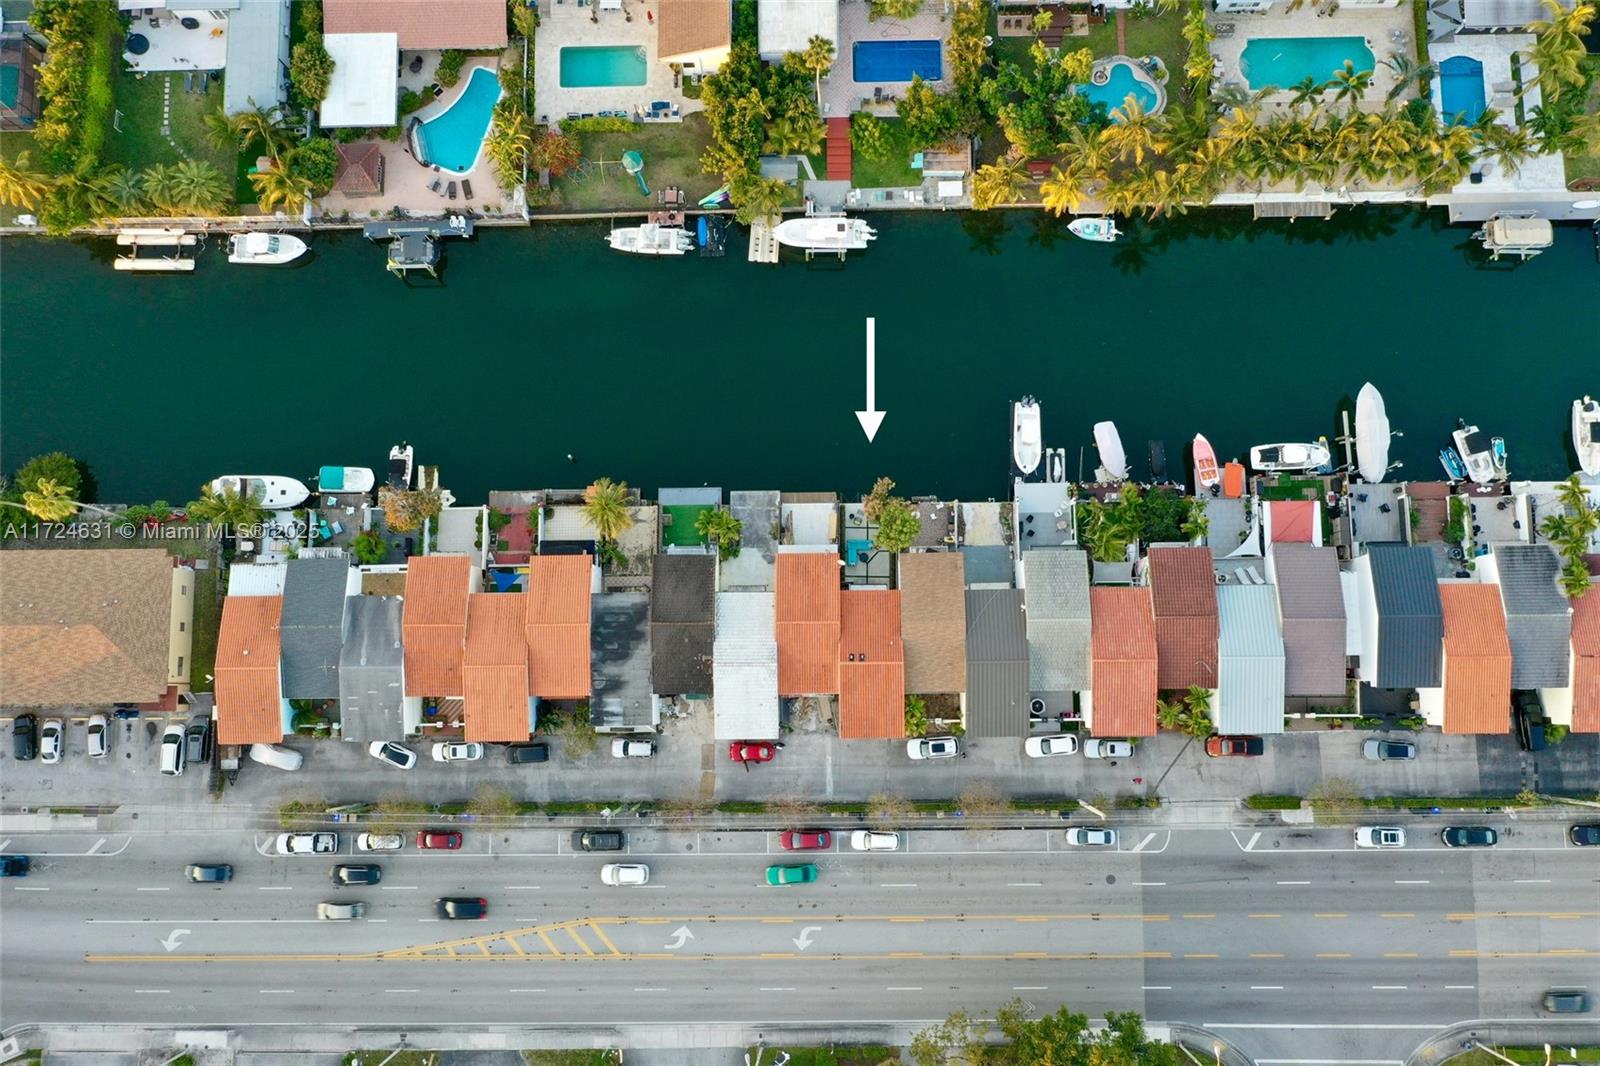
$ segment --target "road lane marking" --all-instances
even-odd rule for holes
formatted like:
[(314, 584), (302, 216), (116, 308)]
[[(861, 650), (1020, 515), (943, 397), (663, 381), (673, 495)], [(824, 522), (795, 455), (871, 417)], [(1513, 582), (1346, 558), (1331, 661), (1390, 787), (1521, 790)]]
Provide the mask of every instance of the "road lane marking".
[(1283, 990), (1283, 986), (1251, 985), (1250, 990)]
[(1335, 958), (1349, 958), (1353, 956), (1349, 953), (1317, 953), (1316, 958), (1323, 958), (1331, 959)]
[(1471, 990), (1475, 989), (1475, 985), (1446, 985), (1444, 989), (1451, 990)]
[(135, 891), (144, 892), (165, 892), (171, 889), (168, 887), (138, 887)]
[(1392, 919), (1415, 918), (1415, 912), (1382, 912), (1379, 917)]
[(506, 890), (525, 890), (534, 891), (541, 890), (541, 886), (533, 885), (507, 885), (509, 886), (504, 886)]
[(257, 886), (258, 890), (267, 891), (285, 891), (292, 890), (293, 886), (283, 885), (275, 885), (271, 886)]
[(1196, 919), (1198, 920), (1213, 919), (1217, 916), (1213, 913), (1209, 914), (1195, 913), (1194, 914), (1186, 913), (1181, 916), (1186, 919)]
[(392, 989), (384, 989), (385, 994), (419, 993), (419, 989)]
[(922, 986), (886, 986), (886, 990), (890, 991), (909, 992), (919, 992), (923, 990)]
[(1248, 915), (1249, 918), (1254, 919), (1276, 919), (1281, 918), (1281, 914), (1273, 913), (1253, 913)]
[(88, 850), (87, 855), (96, 855), (99, 851), (107, 842), (108, 838), (102, 837)]
[(84, 924), (169, 924), (179, 922), (188, 922), (210, 924), (317, 924), (319, 919), (264, 918), (258, 919), (188, 918), (166, 918), (118, 919), (86, 918)]
[(879, 887), (913, 888), (917, 887), (916, 883), (881, 883)]
[(1547, 884), (1551, 883), (1550, 879), (1518, 879), (1513, 882), (1519, 884)]
[(1348, 913), (1332, 912), (1320, 912), (1313, 915), (1319, 919), (1342, 919), (1348, 917)]
[(48, 886), (13, 886), (15, 891), (23, 891), (46, 892), (50, 890)]
[(1406, 990), (1408, 986), (1400, 985), (1371, 985), (1372, 990), (1382, 990), (1386, 991), (1395, 990)]
[(1208, 953), (1187, 953), (1182, 957), (1190, 959), (1217, 959), (1220, 955)]
[(1048, 986), (1012, 986), (1012, 991), (1043, 991), (1048, 990)]
[(1396, 880), (1394, 884), (1415, 885), (1427, 885), (1431, 883), (1429, 880)]
[[(1432, 1033), (1453, 1023), (1442, 1021), (1431, 1024), (1365, 1023), (1236, 1023), (1213, 1021), (1205, 1021), (1200, 1024), (1205, 1028), (1281, 1030), (1294, 1029), (1345, 1030), (1349, 1029), (1368, 1030), (1423, 1031)], [(1378, 1060), (1386, 1063), (1391, 1060)]]
[(667, 989), (663, 987), (636, 987), (633, 991), (637, 993), (659, 993), (667, 991)]
[(1258, 1059), (1253, 1060), (1258, 1064), (1273, 1064), (1273, 1066), (1404, 1066), (1404, 1060), (1320, 1059)]
[(1284, 955), (1279, 953), (1251, 953), (1249, 957), (1259, 959), (1279, 959), (1284, 958)]
[(507, 991), (513, 993), (542, 993), (546, 991), (544, 988), (512, 988)]
[(1137, 881), (1132, 883), (1134, 886), (1149, 887), (1165, 887), (1167, 883), (1165, 882), (1153, 882)]
[(259, 990), (259, 994), (293, 994), (295, 990), (285, 989), (264, 989)]
[(1281, 880), (1276, 882), (1279, 886), (1296, 885), (1309, 885), (1312, 883), (1308, 880)]
[(1155, 986), (1145, 985), (1141, 988), (1146, 991), (1159, 990), (1165, 991), (1167, 990), (1171, 990), (1172, 986)]
[(170, 994), (170, 990), (164, 989), (134, 989), (135, 994)]
[(1255, 845), (1262, 835), (1262, 833), (1258, 831), (1251, 836), (1248, 842), (1243, 845), (1243, 850), (1248, 851), (1253, 850)]
[(1008, 883), (1007, 887), (1043, 887), (1041, 882), (1014, 882)]

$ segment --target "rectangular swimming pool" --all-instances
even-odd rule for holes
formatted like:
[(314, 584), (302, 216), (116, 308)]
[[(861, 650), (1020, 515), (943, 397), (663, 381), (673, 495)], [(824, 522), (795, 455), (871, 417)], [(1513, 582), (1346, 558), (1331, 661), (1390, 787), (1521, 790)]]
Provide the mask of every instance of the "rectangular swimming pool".
[(1329, 81), (1349, 60), (1357, 72), (1374, 70), (1374, 55), (1362, 37), (1288, 37), (1250, 38), (1241, 54), (1241, 70), (1251, 89), (1258, 90), (1272, 86), (1286, 90), (1309, 76), (1320, 83)]
[(1442, 61), (1439, 72), (1441, 113), (1447, 122), (1470, 125), (1478, 120), (1486, 108), (1486, 95), (1481, 62), (1465, 56), (1451, 56)]
[(856, 42), (853, 47), (853, 80), (858, 83), (872, 83), (885, 84), (912, 81), (914, 74), (929, 82), (942, 79), (942, 49), (939, 40), (897, 40), (893, 41), (868, 41)]
[(597, 46), (593, 47), (568, 47), (560, 49), (559, 83), (563, 88), (595, 87), (644, 86), (647, 82), (646, 49), (642, 46)]

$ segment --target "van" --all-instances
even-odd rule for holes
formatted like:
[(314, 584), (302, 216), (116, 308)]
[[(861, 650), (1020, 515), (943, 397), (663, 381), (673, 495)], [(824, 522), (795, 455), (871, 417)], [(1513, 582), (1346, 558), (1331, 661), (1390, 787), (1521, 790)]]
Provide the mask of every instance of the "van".
[(287, 771), (298, 771), (303, 766), (303, 756), (300, 752), (277, 745), (261, 743), (251, 744), (248, 754), (252, 761)]

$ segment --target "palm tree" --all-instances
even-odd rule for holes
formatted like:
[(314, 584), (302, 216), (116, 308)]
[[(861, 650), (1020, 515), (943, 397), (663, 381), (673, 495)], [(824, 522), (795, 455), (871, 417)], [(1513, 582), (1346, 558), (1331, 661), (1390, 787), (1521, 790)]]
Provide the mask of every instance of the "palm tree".
[(1161, 728), (1174, 730), (1179, 728), (1183, 721), (1185, 708), (1181, 701), (1170, 701), (1158, 698), (1156, 707), (1158, 724)]
[[(292, 142), (290, 131), (280, 112), (275, 108), (269, 111), (251, 102), (251, 108), (229, 118), (237, 146), (243, 151), (252, 143), (261, 142), (267, 155), (277, 160)], [(208, 118), (208, 128), (212, 124)]]
[(1187, 108), (1170, 105), (1164, 116), (1164, 132), (1173, 150), (1180, 153), (1201, 144), (1210, 136), (1213, 116), (1204, 99), (1197, 99)]
[(1520, 169), (1521, 163), (1536, 153), (1535, 143), (1531, 135), (1521, 127), (1512, 127), (1494, 123), (1484, 133), (1482, 154), (1492, 159), (1507, 174), (1516, 174)]
[(51, 182), (50, 175), (32, 169), (30, 152), (24, 151), (17, 155), (14, 161), (0, 158), (0, 202), (25, 211), (33, 211), (48, 193)]
[(1028, 184), (1030, 177), (1024, 161), (1019, 158), (1007, 156), (993, 163), (980, 166), (973, 177), (972, 189), (973, 209), (985, 212), (1001, 203), (1013, 203), (1023, 199), (1023, 188)]
[(36, 487), (22, 492), (22, 504), (27, 511), (42, 522), (62, 522), (76, 514), (78, 510), (78, 504), (70, 498), (68, 488), (51, 479), (40, 478), (36, 483)]
[(1319, 81), (1312, 75), (1308, 75), (1289, 88), (1292, 93), (1289, 105), (1292, 110), (1298, 110), (1301, 105), (1308, 103), (1315, 105), (1317, 98), (1327, 89), (1327, 84)]
[(109, 190), (109, 182), (94, 170), (94, 159), (84, 157), (72, 171), (54, 178), (54, 195), (66, 216), (97, 221), (113, 216), (116, 211), (116, 204)]
[(620, 534), (630, 528), (634, 521), (629, 509), (630, 491), (625, 482), (616, 482), (606, 476), (598, 479), (584, 490), (583, 516), (595, 530), (600, 540), (614, 542)]
[(494, 128), (483, 144), (484, 153), (495, 168), (502, 187), (513, 188), (521, 181), (523, 172), (534, 146), (530, 124), (522, 111), (497, 109)]
[(174, 184), (174, 167), (164, 164), (155, 164), (145, 169), (142, 175), (142, 184), (145, 196), (152, 205), (163, 211), (171, 211), (178, 200)]
[(716, 546), (721, 560), (728, 561), (739, 553), (742, 536), (742, 521), (734, 517), (730, 512), (717, 508), (703, 510), (697, 515), (695, 526), (697, 533)]
[(233, 487), (224, 488), (219, 494), (208, 484), (202, 486), (200, 498), (187, 504), (186, 511), (190, 518), (204, 523), (217, 524), (235, 530), (264, 523), (268, 512), (261, 502), (261, 491), (245, 498)]
[(1078, 165), (1069, 165), (1065, 170), (1059, 166), (1052, 167), (1049, 177), (1044, 180), (1041, 186), (1043, 206), (1058, 217), (1066, 213), (1076, 214), (1088, 191), (1087, 175)]
[(768, 127), (764, 151), (780, 155), (801, 154), (815, 155), (821, 153), (826, 136), (826, 131), (822, 123), (812, 114), (784, 114)]
[(216, 167), (208, 161), (187, 159), (175, 165), (172, 174), (172, 189), (176, 207), (192, 213), (202, 215), (217, 214), (228, 199), (227, 185)]
[(1104, 142), (1096, 135), (1086, 130), (1082, 125), (1075, 123), (1068, 128), (1067, 139), (1058, 146), (1063, 162), (1070, 167), (1077, 167), (1090, 176), (1099, 176), (1107, 170), (1111, 159), (1111, 154)]
[(1129, 94), (1122, 106), (1110, 112), (1113, 124), (1100, 131), (1100, 137), (1120, 161), (1131, 157), (1136, 165), (1142, 164), (1146, 153), (1156, 154), (1164, 150), (1165, 144), (1157, 137), (1157, 123), (1147, 113), (1134, 95)]
[(266, 169), (249, 174), (249, 180), (256, 195), (260, 210), (265, 213), (274, 213), (280, 211), (291, 214), (299, 213), (312, 197), (314, 190), (313, 182), (307, 177), (290, 172), (281, 165), (274, 164)]
[(835, 56), (834, 42), (827, 38), (819, 35), (815, 35), (810, 38), (805, 49), (800, 54), (800, 64), (803, 69), (813, 75), (816, 102), (819, 113), (821, 109), (820, 90), (820, 77), (831, 70)]
[(232, 117), (228, 115), (223, 105), (219, 103), (216, 108), (205, 113), (202, 119), (209, 142), (217, 149), (239, 148), (239, 136), (238, 129)]
[(1391, 102), (1400, 96), (1413, 84), (1420, 86), (1430, 80), (1438, 70), (1437, 63), (1419, 63), (1406, 54), (1398, 51), (1382, 62), (1394, 72), (1395, 82), (1385, 98)]
[(144, 191), (140, 174), (115, 165), (106, 176), (108, 193), (123, 212), (132, 213), (142, 208), (144, 201)]
[(1522, 91), (1525, 95), (1534, 84), (1540, 86), (1544, 99), (1549, 102), (1557, 101), (1568, 86), (1582, 86), (1585, 82), (1583, 67), (1586, 50), (1581, 38), (1574, 38), (1553, 29), (1539, 34), (1532, 49), (1532, 58), (1538, 70), (1538, 78), (1524, 83)]
[(1330, 84), (1334, 91), (1334, 98), (1337, 103), (1347, 100), (1358, 103), (1370, 86), (1373, 76), (1373, 70), (1356, 71), (1352, 60), (1345, 60), (1343, 68), (1335, 72)]

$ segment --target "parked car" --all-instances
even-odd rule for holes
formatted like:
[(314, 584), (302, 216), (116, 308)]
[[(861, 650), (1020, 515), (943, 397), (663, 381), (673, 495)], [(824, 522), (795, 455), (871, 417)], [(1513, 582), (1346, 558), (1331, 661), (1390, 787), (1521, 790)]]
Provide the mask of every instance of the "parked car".
[(209, 715), (202, 714), (191, 717), (186, 732), (187, 761), (193, 763), (203, 763), (210, 760), (213, 749), (214, 737), (212, 721)]
[(287, 771), (298, 771), (304, 763), (302, 753), (283, 746), (256, 742), (249, 747), (248, 756), (252, 761)]
[(432, 759), (439, 762), (476, 761), (482, 758), (484, 750), (482, 743), (446, 741), (433, 743), (431, 753)]
[(185, 768), (185, 731), (182, 725), (173, 724), (166, 727), (162, 737), (159, 756), (159, 770), (162, 775), (171, 776), (181, 776)]
[(571, 844), (574, 849), (585, 852), (604, 851), (620, 851), (624, 849), (625, 842), (623, 832), (614, 830), (580, 830), (572, 833)]
[(59, 763), (64, 749), (64, 726), (62, 720), (57, 717), (44, 720), (39, 733), (39, 761), (49, 764)]
[(415, 839), (416, 848), (427, 850), (459, 850), (462, 845), (462, 834), (458, 831), (448, 830), (424, 830), (418, 832)]
[(1600, 846), (1600, 824), (1579, 824), (1571, 827), (1569, 831), (1569, 839), (1574, 846)]
[(338, 834), (330, 832), (315, 832), (311, 833), (283, 833), (278, 836), (276, 842), (276, 852), (281, 855), (331, 854), (338, 852)]
[(791, 865), (771, 865), (766, 870), (766, 883), (770, 886), (780, 886), (812, 883), (818, 879), (818, 868), (814, 863)]
[(900, 834), (893, 832), (857, 830), (851, 832), (850, 841), (852, 849), (858, 851), (897, 851), (900, 845)]
[(1030, 737), (1025, 740), (1024, 749), (1026, 755), (1031, 758), (1040, 758), (1072, 755), (1079, 751), (1079, 742), (1078, 737), (1069, 733), (1047, 736)]
[(654, 755), (656, 748), (656, 742), (652, 740), (619, 737), (612, 740), (611, 751), (612, 756), (618, 758), (648, 758)]
[(1213, 735), (1207, 738), (1205, 745), (1206, 754), (1211, 757), (1257, 757), (1264, 753), (1264, 738), (1257, 736), (1231, 736)]
[(13, 758), (18, 761), (29, 761), (36, 757), (37, 720), (34, 715), (25, 713), (16, 716), (13, 722)]
[(1405, 846), (1405, 832), (1403, 828), (1382, 826), (1363, 826), (1355, 830), (1355, 845), (1360, 848), (1401, 848)]
[(1583, 990), (1551, 990), (1545, 994), (1543, 1001), (1544, 1009), (1550, 1013), (1588, 1013), (1592, 1006), (1589, 996)]
[(111, 736), (108, 717), (104, 714), (93, 714), (88, 720), (86, 738), (86, 754), (92, 758), (103, 758), (108, 756)]
[(774, 758), (776, 750), (774, 744), (763, 742), (731, 742), (729, 748), (729, 755), (730, 761), (747, 763), (754, 762), (758, 763), (770, 761)]
[(1448, 847), (1491, 847), (1497, 845), (1498, 835), (1494, 829), (1484, 826), (1452, 826), (1444, 829), (1441, 834), (1442, 842)]
[(231, 881), (233, 876), (233, 867), (229, 864), (190, 864), (185, 867), (185, 875), (188, 880), (194, 883), (227, 883)]
[(1133, 757), (1136, 749), (1134, 743), (1124, 740), (1106, 740), (1090, 738), (1083, 742), (1083, 753), (1086, 758), (1101, 759), (1120, 759)]
[(26, 855), (14, 854), (10, 855), (0, 855), (0, 877), (24, 877), (28, 875), (31, 862), (30, 857)]
[(487, 900), (482, 898), (458, 897), (436, 899), (438, 917), (449, 920), (481, 920), (487, 917)]
[(546, 763), (549, 758), (549, 745), (540, 741), (535, 743), (513, 744), (506, 746), (507, 763), (514, 765)]
[(414, 766), (417, 760), (416, 752), (406, 746), (393, 742), (381, 742), (375, 741), (368, 744), (369, 755), (403, 770), (409, 770)]
[(602, 867), (600, 878), (603, 884), (614, 887), (627, 886), (640, 886), (649, 882), (649, 867), (644, 864), (623, 864), (613, 863)]
[(1518, 742), (1523, 751), (1536, 752), (1544, 750), (1547, 746), (1545, 727), (1546, 723), (1543, 717), (1542, 708), (1536, 697), (1526, 698), (1520, 694), (1513, 711), (1513, 721)]
[(317, 903), (316, 912), (316, 917), (321, 920), (336, 921), (346, 921), (358, 919), (364, 915), (366, 908), (366, 903), (357, 901), (326, 901)]
[(785, 850), (797, 851), (812, 850), (828, 850), (832, 845), (831, 832), (823, 830), (788, 830), (780, 834), (780, 846)]
[(953, 758), (961, 754), (961, 743), (958, 737), (950, 735), (911, 739), (907, 741), (906, 750), (907, 756), (914, 760), (921, 760)]
[(1116, 845), (1117, 837), (1116, 831), (1112, 829), (1087, 827), (1073, 827), (1066, 831), (1067, 844), (1074, 846), (1100, 847)]
[(1362, 747), (1363, 757), (1368, 760), (1379, 761), (1408, 761), (1417, 759), (1418, 748), (1414, 743), (1373, 738), (1365, 741)]
[(381, 868), (375, 864), (337, 864), (330, 869), (330, 877), (334, 884), (343, 886), (360, 885), (375, 885), (381, 881)]
[(385, 834), (362, 832), (356, 838), (356, 849), (360, 851), (384, 851), (401, 850), (403, 846), (403, 837), (398, 834)]

